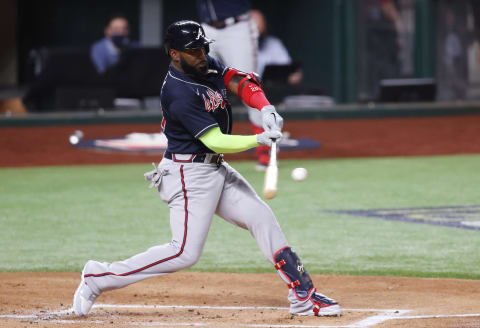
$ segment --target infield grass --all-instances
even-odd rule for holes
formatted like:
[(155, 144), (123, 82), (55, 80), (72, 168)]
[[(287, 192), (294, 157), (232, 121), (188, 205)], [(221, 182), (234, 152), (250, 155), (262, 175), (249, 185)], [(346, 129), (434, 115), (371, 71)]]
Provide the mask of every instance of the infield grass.
[[(480, 205), (480, 155), (459, 156), (309, 160), (281, 160), (279, 171), (279, 191), (276, 198), (267, 202), (272, 207), (290, 243), (301, 257), (310, 273), (471, 278), (480, 280), (480, 231), (394, 221), (329, 213), (328, 210), (350, 210), (470, 205)], [(154, 245), (166, 243), (170, 240), (168, 208), (158, 197), (156, 191), (147, 188), (148, 183), (143, 180), (143, 173), (151, 168), (150, 163), (138, 165), (117, 165), (21, 168), (0, 168), (0, 250), (0, 271), (80, 271), (87, 260), (113, 261), (125, 259)], [(265, 260), (249, 233), (216, 217), (212, 225), (202, 258), (190, 271), (275, 272), (269, 262)], [(231, 162), (232, 166), (241, 172), (258, 192), (262, 190), (263, 174), (253, 170), (253, 162)], [(309, 173), (307, 180), (298, 184), (289, 177), (294, 167), (306, 167)]]

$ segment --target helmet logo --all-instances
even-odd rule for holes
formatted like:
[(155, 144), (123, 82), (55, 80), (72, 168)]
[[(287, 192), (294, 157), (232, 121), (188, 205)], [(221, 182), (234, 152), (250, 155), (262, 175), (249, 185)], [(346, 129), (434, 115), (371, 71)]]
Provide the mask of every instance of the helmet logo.
[(199, 28), (197, 33), (196, 40), (199, 40), (201, 36), (202, 37), (206, 37), (205, 36), (202, 29), (200, 28)]

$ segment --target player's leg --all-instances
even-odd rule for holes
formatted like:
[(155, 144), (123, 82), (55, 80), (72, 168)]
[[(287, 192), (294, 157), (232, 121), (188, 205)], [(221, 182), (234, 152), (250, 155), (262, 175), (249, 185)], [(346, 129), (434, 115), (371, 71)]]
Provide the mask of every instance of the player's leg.
[[(182, 165), (165, 160), (161, 166), (169, 171), (163, 178), (159, 191), (160, 196), (170, 207), (170, 222), (172, 234), (172, 241), (166, 244), (152, 247), (146, 251), (123, 261), (108, 263), (109, 262), (88, 261), (82, 272), (82, 282), (77, 290), (74, 301), (75, 312), (80, 315), (85, 315), (99, 294), (104, 291), (120, 288), (147, 278), (177, 271), (194, 265), (201, 255), (215, 209), (222, 190), (225, 170), (216, 168), (216, 165), (206, 165), (194, 163)], [(79, 294), (82, 292), (83, 282), (89, 287), (84, 292), (91, 302), (83, 302)]]
[(290, 313), (297, 315), (308, 315), (317, 316), (340, 315), (342, 311), (337, 302), (317, 292), (310, 277), (296, 253), (289, 247), (285, 237), (271, 209), (258, 195), (243, 177), (235, 170), (225, 163), (227, 171), (224, 188), (218, 204), (216, 213), (225, 220), (250, 231), (266, 258), (274, 265), (282, 279), (286, 282), (290, 289), (288, 298), (291, 304)]
[(227, 163), (222, 164), (226, 169), (226, 174), (224, 188), (217, 206), (216, 214), (227, 221), (233, 224), (248, 230), (255, 239), (265, 258), (273, 264), (275, 252), (287, 246), (287, 241), (271, 209), (256, 193), (247, 181), (234, 169)]

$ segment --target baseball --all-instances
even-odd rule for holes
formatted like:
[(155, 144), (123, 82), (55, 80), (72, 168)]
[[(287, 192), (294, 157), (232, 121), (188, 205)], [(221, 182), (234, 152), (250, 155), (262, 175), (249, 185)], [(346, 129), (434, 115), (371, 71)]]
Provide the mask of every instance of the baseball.
[(83, 137), (84, 135), (82, 131), (80, 130), (75, 130), (74, 133), (69, 136), (69, 140), (72, 145), (74, 145), (78, 144)]
[(292, 179), (298, 182), (305, 180), (308, 174), (307, 170), (304, 168), (296, 168), (291, 172)]

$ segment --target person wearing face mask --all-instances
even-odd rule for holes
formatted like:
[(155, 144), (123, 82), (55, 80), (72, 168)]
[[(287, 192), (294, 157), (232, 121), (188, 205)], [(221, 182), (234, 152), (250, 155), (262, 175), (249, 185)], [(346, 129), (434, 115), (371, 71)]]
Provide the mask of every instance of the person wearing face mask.
[(135, 43), (130, 40), (129, 35), (129, 22), (123, 15), (117, 15), (110, 18), (104, 30), (105, 37), (92, 45), (90, 53), (91, 58), (99, 74), (102, 74), (110, 67), (115, 65), (119, 62), (121, 51), (128, 47), (135, 46)]

